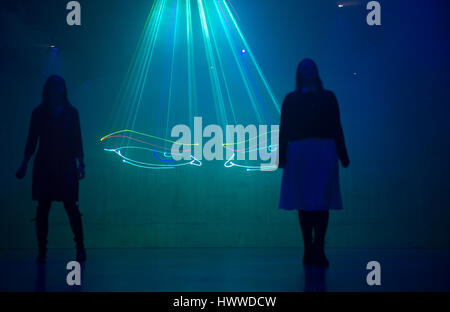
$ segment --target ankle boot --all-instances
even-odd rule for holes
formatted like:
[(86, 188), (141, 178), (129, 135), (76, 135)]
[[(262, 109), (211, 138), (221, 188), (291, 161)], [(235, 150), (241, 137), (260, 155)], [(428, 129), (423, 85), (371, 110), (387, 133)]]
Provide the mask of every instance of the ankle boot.
[(315, 243), (314, 246), (314, 259), (313, 261), (315, 265), (323, 267), (329, 267), (329, 261), (326, 256), (325, 253), (324, 248), (324, 244), (319, 243)]
[(314, 256), (315, 260), (314, 261), (316, 265), (324, 267), (329, 267), (329, 262), (325, 254), (324, 248), (325, 242), (325, 237), (328, 225), (329, 214), (328, 210), (322, 210), (314, 212), (314, 222), (313, 220), (315, 236), (314, 241)]
[(84, 246), (83, 228), (82, 223), (81, 214), (79, 211), (78, 205), (76, 203), (72, 203), (68, 202), (70, 203), (65, 203), (66, 212), (67, 212), (74, 237), (74, 240), (76, 244), (76, 251), (77, 249), (76, 257), (76, 261), (81, 262), (86, 261), (86, 252)]
[(48, 223), (48, 219), (51, 202), (45, 201), (40, 201), (37, 208), (37, 213), (35, 221), (35, 225), (37, 241), (38, 249), (38, 255), (36, 261), (38, 263), (45, 263), (46, 259), (47, 249)]
[(85, 262), (87, 258), (86, 253), (86, 251), (84, 247), (77, 247), (76, 260), (78, 262)]
[(306, 265), (310, 265), (314, 264), (314, 252), (312, 247), (307, 248), (305, 247), (303, 259), (303, 264)]
[(312, 265), (314, 260), (313, 245), (313, 233), (312, 216), (310, 212), (306, 212), (299, 209), (299, 217), (302, 233), (304, 244), (304, 249), (303, 264), (308, 265)]

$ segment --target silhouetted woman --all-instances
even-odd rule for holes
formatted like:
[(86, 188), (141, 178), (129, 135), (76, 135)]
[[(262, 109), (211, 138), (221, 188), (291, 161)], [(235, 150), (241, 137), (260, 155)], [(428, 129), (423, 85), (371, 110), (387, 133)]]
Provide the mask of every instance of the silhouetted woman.
[[(76, 244), (77, 252), (76, 261), (86, 261), (86, 254), (83, 241), (83, 233), (81, 217), (78, 206), (78, 180), (84, 178), (85, 170), (78, 110), (69, 103), (65, 81), (61, 77), (54, 75), (49, 77), (43, 89), (42, 102), (32, 113), (25, 153), (23, 162), (17, 172), (17, 178), (21, 179), (25, 176), (28, 162), (34, 153), (39, 140), (39, 147), (34, 161), (32, 183), (32, 199), (38, 201), (36, 220), (36, 230), (39, 253), (37, 259), (37, 263), (44, 263), (46, 259), (49, 211), (52, 201), (62, 201), (68, 216)], [(79, 165), (77, 169), (77, 158)]]
[(289, 210), (298, 210), (299, 218), (303, 236), (305, 250), (303, 260), (303, 264), (314, 264), (327, 267), (329, 263), (324, 251), (325, 235), (327, 229), (330, 209), (342, 209), (342, 203), (339, 185), (338, 158), (345, 169), (350, 164), (346, 148), (341, 124), (339, 107), (335, 95), (330, 91), (324, 90), (316, 64), (310, 59), (305, 59), (298, 66), (296, 77), (296, 90), (287, 95), (283, 103), (281, 115), (279, 143), (279, 167), (284, 168), (283, 175), (279, 208)]

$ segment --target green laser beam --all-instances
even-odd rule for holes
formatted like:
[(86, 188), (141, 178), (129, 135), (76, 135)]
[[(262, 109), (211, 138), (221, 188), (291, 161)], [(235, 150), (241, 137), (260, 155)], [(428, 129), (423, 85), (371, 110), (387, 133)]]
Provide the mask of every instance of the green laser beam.
[(262, 80), (268, 93), (272, 100), (278, 113), (280, 114), (280, 106), (267, 80), (254, 56), (252, 51), (244, 36), (231, 11), (225, 0), (221, 0), (224, 5), (238, 33), (246, 48), (247, 52), (250, 57)]
[(169, 86), (169, 94), (167, 106), (166, 130), (166, 137), (170, 136), (169, 135), (169, 127), (170, 111), (172, 99), (173, 89), (173, 80), (174, 68), (175, 52), (176, 44), (175, 46), (175, 41), (177, 36), (178, 20), (179, 5), (180, 1), (176, 2), (175, 16), (175, 20), (173, 34), (173, 41), (171, 65), (171, 70)]
[(250, 102), (255, 113), (258, 123), (262, 124), (263, 120), (262, 115), (258, 108), (256, 97), (250, 85), (249, 79), (246, 74), (242, 64), (240, 63), (242, 62), (240, 58), (239, 51), (238, 53), (239, 48), (235, 46), (230, 34), (228, 33), (226, 23), (221, 13), (216, 1), (214, 1), (215, 7), (218, 15), (227, 40), (227, 42), (232, 53), (234, 59), (239, 71), (241, 78), (244, 83), (244, 85), (250, 100)]
[(224, 105), (223, 96), (217, 72), (216, 62), (213, 51), (210, 37), (208, 25), (202, 0), (197, 0), (199, 10), (205, 49), (206, 54), (207, 56), (208, 64), (210, 67), (209, 73), (214, 97), (214, 102), (216, 110), (217, 118), (222, 124), (228, 124), (228, 121)]

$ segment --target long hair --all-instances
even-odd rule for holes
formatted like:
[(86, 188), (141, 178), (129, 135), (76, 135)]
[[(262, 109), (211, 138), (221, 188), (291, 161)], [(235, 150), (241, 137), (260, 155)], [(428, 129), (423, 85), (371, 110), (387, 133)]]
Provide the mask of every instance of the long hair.
[(299, 64), (297, 68), (296, 77), (296, 91), (300, 93), (302, 89), (304, 84), (302, 75), (301, 74), (301, 69), (302, 65), (306, 62), (311, 62), (316, 72), (316, 81), (315, 79), (316, 86), (319, 91), (323, 90), (323, 84), (319, 74), (318, 68), (316, 63), (311, 59), (307, 58), (304, 58)]
[(56, 84), (60, 84), (63, 88), (62, 101), (63, 106), (70, 106), (70, 103), (68, 99), (68, 94), (66, 85), (65, 80), (61, 77), (57, 75), (51, 75), (47, 80), (44, 86), (42, 94), (42, 100), (41, 105), (45, 107), (50, 107), (51, 103), (50, 99), (53, 92), (55, 92), (55, 88), (54, 90)]

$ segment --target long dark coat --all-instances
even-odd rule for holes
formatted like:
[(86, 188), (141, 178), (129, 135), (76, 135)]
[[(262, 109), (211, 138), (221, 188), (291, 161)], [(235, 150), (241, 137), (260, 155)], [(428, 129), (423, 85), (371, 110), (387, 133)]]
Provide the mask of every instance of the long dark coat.
[(32, 200), (41, 200), (74, 202), (78, 201), (78, 174), (77, 170), (76, 159), (83, 157), (83, 152), (79, 116), (77, 109), (70, 105), (66, 105), (59, 114), (55, 114), (47, 107), (41, 105), (33, 110), (30, 125), (28, 137), (25, 150), (25, 156), (27, 160), (34, 154), (38, 141), (39, 143), (38, 151), (34, 160), (32, 183)]

